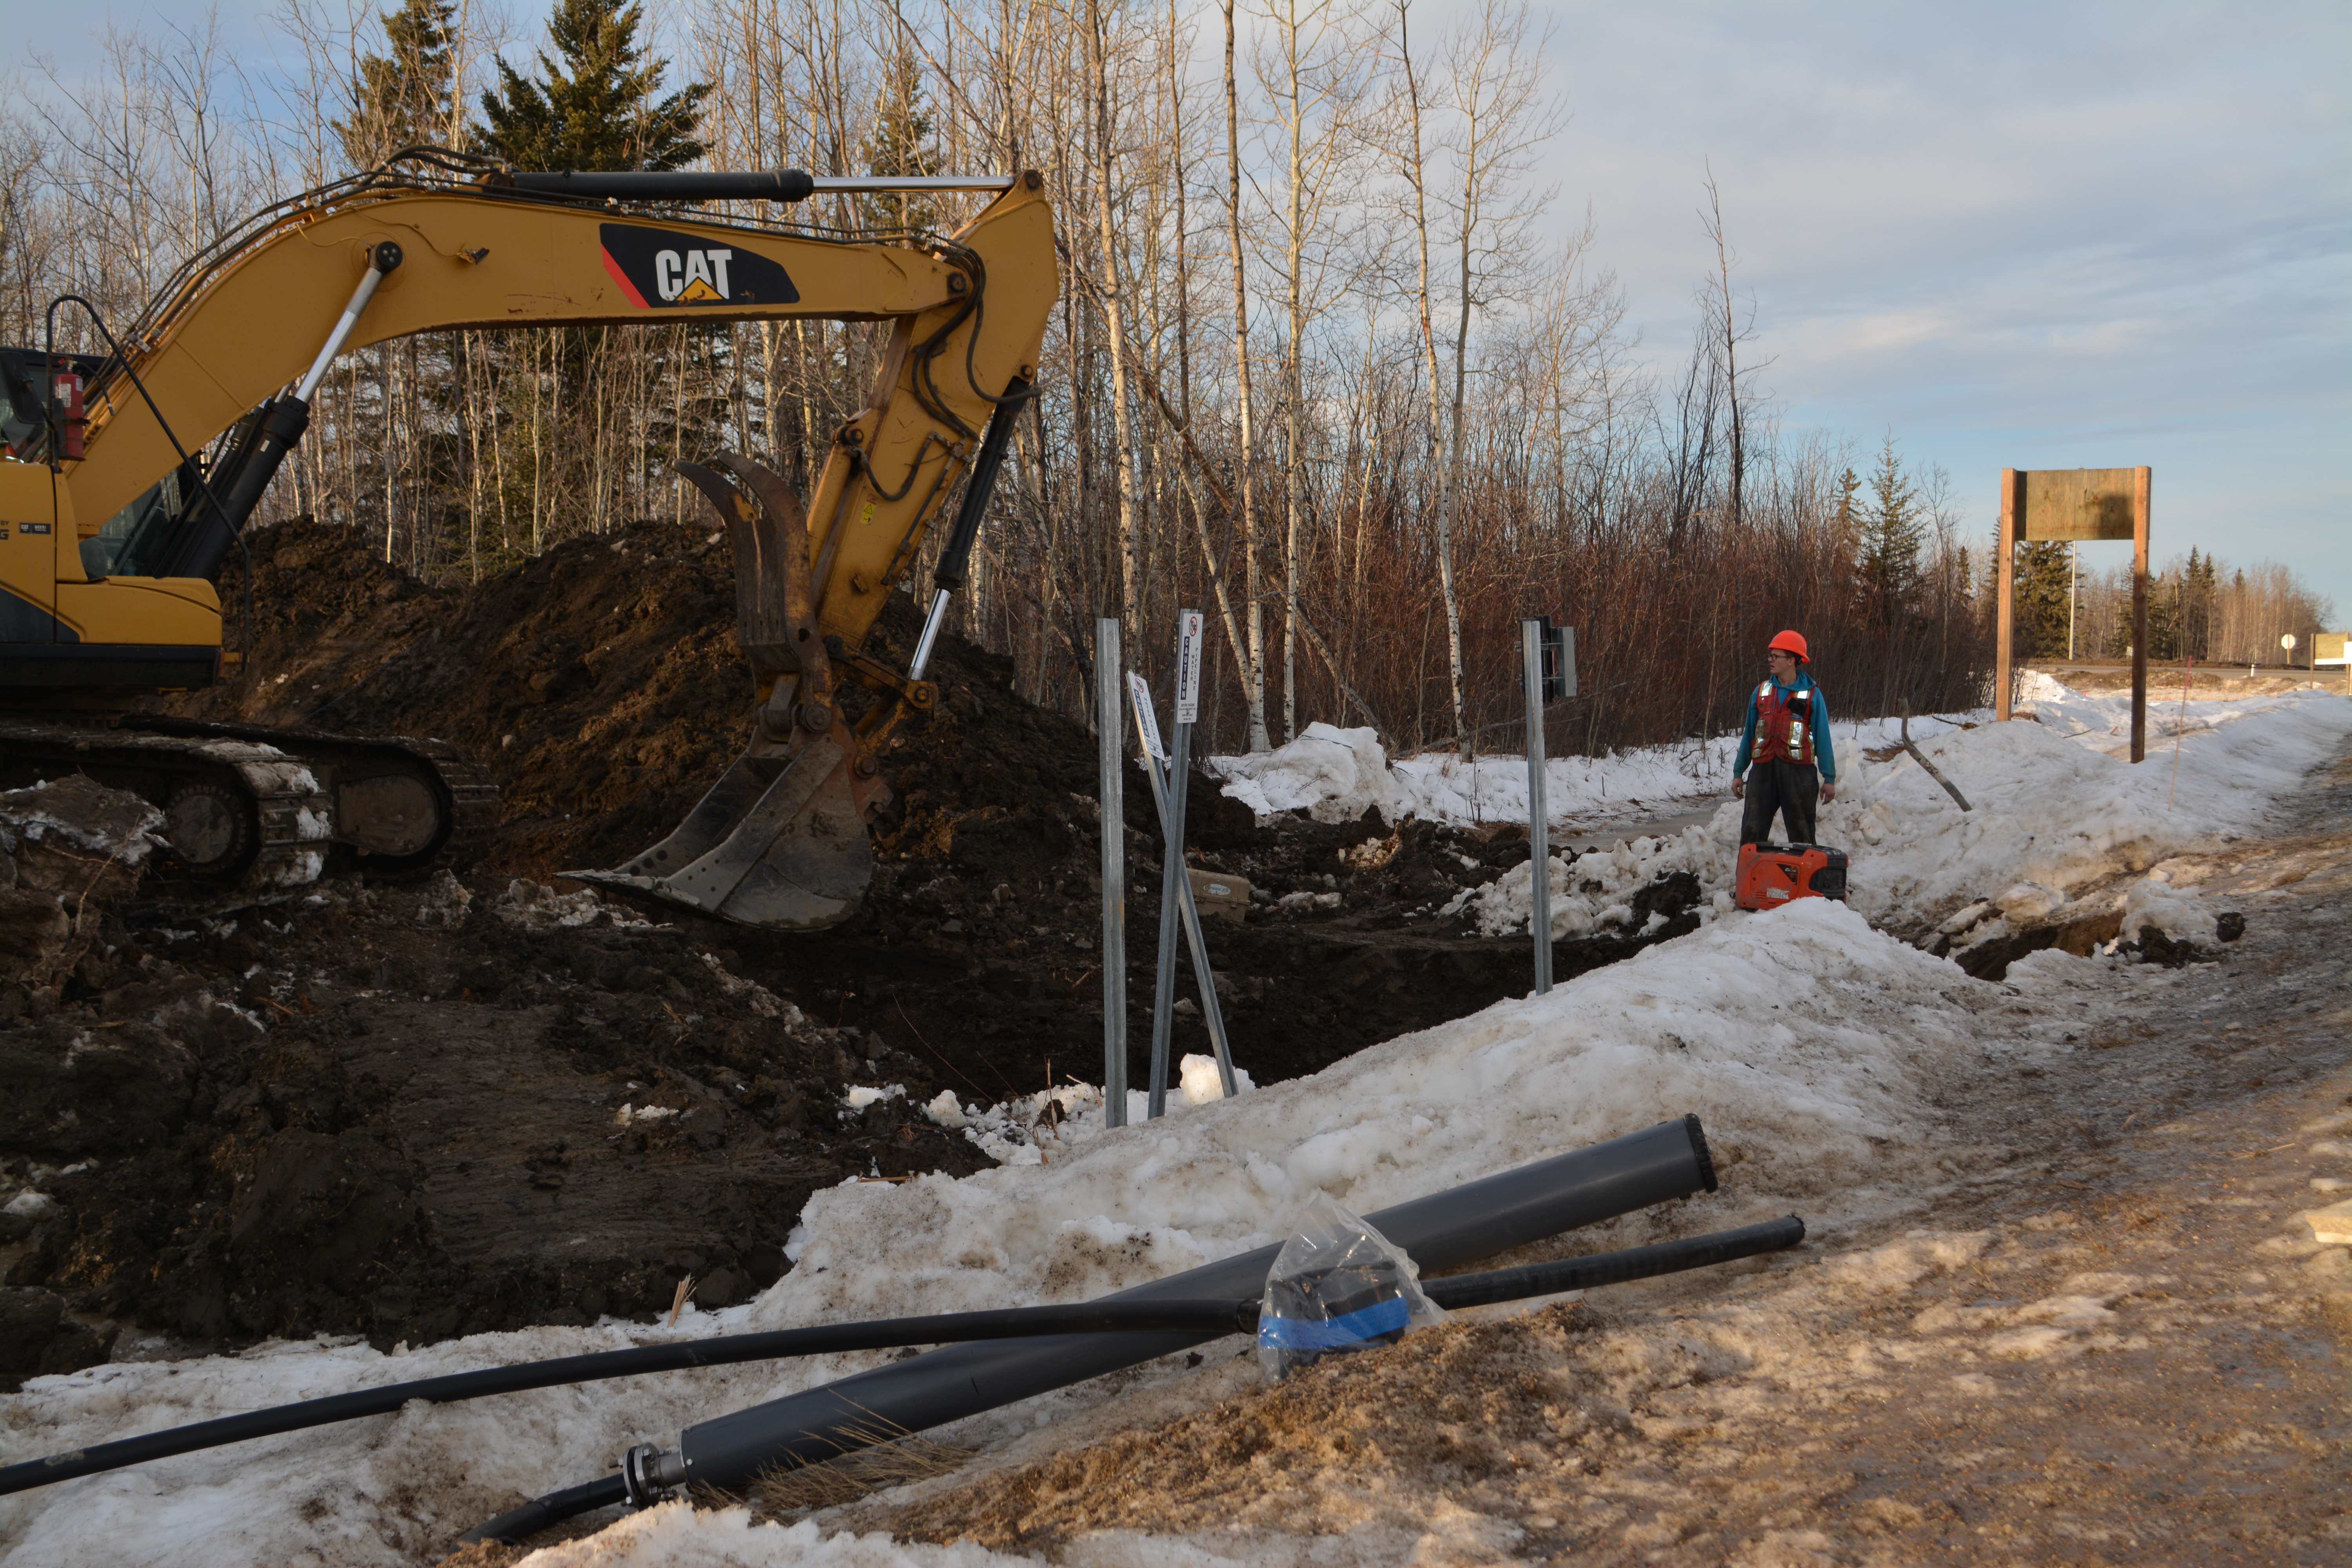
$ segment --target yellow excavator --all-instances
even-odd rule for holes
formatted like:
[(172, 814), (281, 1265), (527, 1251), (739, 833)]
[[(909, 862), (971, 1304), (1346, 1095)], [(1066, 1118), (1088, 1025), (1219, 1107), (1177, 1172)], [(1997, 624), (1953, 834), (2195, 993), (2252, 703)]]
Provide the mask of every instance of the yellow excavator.
[[(257, 894), (303, 885), (341, 861), (395, 874), (463, 860), (497, 826), (498, 793), (486, 773), (440, 742), (180, 720), (135, 710), (142, 695), (212, 685), (242, 658), (224, 651), (222, 605), (213, 581), (283, 459), (305, 433), (311, 400), (338, 353), (419, 331), (527, 325), (827, 319), (891, 323), (869, 405), (835, 432), (813, 497), (741, 453), (677, 468), (716, 508), (734, 547), (740, 640), (754, 673), (754, 738), (674, 832), (620, 868), (568, 874), (751, 926), (817, 930), (854, 912), (872, 873), (866, 820), (888, 797), (878, 758), (898, 720), (937, 700), (924, 672), (1036, 368), (1057, 286), (1052, 213), (1039, 175), (820, 178), (797, 171), (530, 174), (422, 147), (373, 170), (270, 207), (192, 262), (117, 339), (88, 303), (68, 296), (49, 308), (49, 343), (0, 355), (0, 788), (79, 770), (160, 805), (173, 862), (190, 877)], [(763, 201), (782, 209), (822, 193), (996, 192), (992, 202), (955, 233), (862, 237), (711, 215), (697, 203)], [(868, 633), (962, 482), (919, 645), (904, 671), (864, 650)], [(94, 356), (53, 352), (59, 310), (85, 310), (110, 352)]]

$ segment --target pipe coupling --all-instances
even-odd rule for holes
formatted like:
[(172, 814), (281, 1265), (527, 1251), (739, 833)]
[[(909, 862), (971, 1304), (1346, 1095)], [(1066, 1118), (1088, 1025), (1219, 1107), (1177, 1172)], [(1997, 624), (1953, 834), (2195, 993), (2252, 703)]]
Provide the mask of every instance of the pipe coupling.
[(652, 1444), (639, 1444), (627, 1450), (620, 1465), (628, 1504), (633, 1508), (646, 1508), (663, 1500), (671, 1490), (686, 1482), (686, 1465), (680, 1451), (664, 1452)]

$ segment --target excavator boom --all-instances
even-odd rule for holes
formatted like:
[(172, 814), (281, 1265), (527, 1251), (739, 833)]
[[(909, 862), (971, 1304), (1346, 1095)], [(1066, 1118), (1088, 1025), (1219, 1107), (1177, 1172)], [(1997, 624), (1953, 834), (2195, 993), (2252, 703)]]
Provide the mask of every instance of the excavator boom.
[[(871, 872), (865, 821), (887, 796), (877, 756), (899, 715), (933, 700), (927, 683), (863, 654), (865, 638), (960, 485), (963, 509), (940, 567), (931, 628), (961, 572), (1013, 414), (1028, 396), (1056, 287), (1051, 209), (1038, 176), (824, 182), (787, 171), (398, 176), (381, 171), (273, 211), (158, 300), (105, 361), (21, 352), (5, 360), (11, 460), (0, 460), (0, 706), (37, 712), (0, 722), (17, 768), (45, 764), (60, 731), (56, 713), (121, 693), (208, 684), (221, 668), (221, 605), (210, 581), (283, 458), (301, 440), (314, 392), (339, 353), (426, 331), (563, 324), (825, 319), (891, 324), (868, 405), (839, 428), (809, 498), (745, 454), (681, 469), (714, 507), (735, 545), (741, 644), (755, 673), (752, 744), (674, 834), (619, 871), (582, 876), (748, 923), (808, 930), (853, 911)], [(446, 766), (412, 766), (408, 791), (383, 782), (385, 757), (322, 783), (318, 811), (261, 810), (221, 766), (169, 760), (205, 754), (178, 733), (119, 775), (165, 806), (182, 860), (198, 871), (282, 885), (314, 874), (334, 843), (376, 847), (385, 865), (427, 864), (445, 853), (465, 816)], [(793, 202), (827, 186), (883, 190), (915, 185), (996, 191), (987, 207), (955, 233), (887, 244), (716, 218), (677, 204), (722, 198)], [(140, 752), (142, 721), (115, 716), (106, 755)], [(844, 682), (876, 693), (853, 728), (839, 700)], [(304, 821), (309, 851), (274, 843), (272, 824)], [(211, 444), (218, 454), (208, 468), (186, 458)]]

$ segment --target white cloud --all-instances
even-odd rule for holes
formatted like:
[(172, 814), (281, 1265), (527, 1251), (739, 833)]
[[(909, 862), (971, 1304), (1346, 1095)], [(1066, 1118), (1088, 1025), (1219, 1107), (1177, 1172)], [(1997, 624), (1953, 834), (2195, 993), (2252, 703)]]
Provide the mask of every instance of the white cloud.
[(1990, 520), (1998, 468), (2148, 462), (2158, 470), (2158, 555), (2200, 545), (2232, 558), (2289, 560), (2352, 615), (2352, 562), (2340, 453), (2352, 408), (2352, 12), (2338, 6), (1553, 5), (1553, 64), (1574, 116), (1549, 172), (1561, 182), (1563, 224), (1590, 200), (1601, 233), (1597, 258), (1625, 280), (1648, 356), (1673, 361), (1689, 342), (1692, 290), (1711, 261), (1696, 213), (1709, 164), (1720, 186), (1741, 289), (1754, 295), (1764, 372), (1792, 432), (1822, 427), (1870, 442), (1889, 427), (1915, 459), (1943, 464)]

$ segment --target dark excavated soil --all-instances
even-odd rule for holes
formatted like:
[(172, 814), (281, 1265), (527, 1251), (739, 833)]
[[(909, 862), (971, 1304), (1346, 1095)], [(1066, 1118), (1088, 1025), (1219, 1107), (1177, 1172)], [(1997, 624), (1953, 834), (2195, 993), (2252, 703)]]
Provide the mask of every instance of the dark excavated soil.
[[(885, 769), (897, 797), (874, 826), (881, 864), (863, 910), (833, 931), (786, 937), (669, 912), (534, 932), (495, 913), (510, 879), (622, 861), (667, 831), (738, 752), (749, 726), (750, 674), (735, 650), (730, 561), (700, 534), (649, 525), (564, 545), (470, 590), (435, 590), (384, 564), (346, 531), (296, 522), (255, 537), (255, 668), (242, 681), (172, 703), (190, 715), (449, 739), (488, 764), (505, 791), (505, 823), (458, 911), (444, 889), (338, 879), (300, 898), (242, 910), (148, 894), (116, 911), (61, 992), (0, 987), (0, 1160), (58, 1200), (58, 1215), (0, 1230), (7, 1323), (55, 1321), (86, 1361), (122, 1322), (208, 1345), (330, 1330), (391, 1341), (665, 1310), (688, 1273), (705, 1306), (740, 1300), (781, 1274), (785, 1239), (809, 1192), (848, 1177), (976, 1169), (986, 1156), (909, 1110), (948, 1089), (971, 1104), (1103, 1073), (1095, 742), (1084, 725), (1019, 697), (1009, 663), (950, 636), (932, 668), (943, 701), (903, 724)], [(1339, 853), (1392, 828), (1282, 819), (1264, 828), (1202, 776), (1188, 797), (1193, 863), (1249, 878), (1265, 894), (1337, 890), (1340, 907), (1208, 923), (1236, 1061), (1262, 1083), (1311, 1072), (1374, 1042), (1462, 1016), (1528, 986), (1525, 940), (1484, 940), (1404, 917), (1526, 858), (1525, 838), (1405, 823), (1382, 865), (1357, 870)], [(1128, 786), (1129, 1084), (1144, 1082), (1156, 950), (1160, 847), (1148, 790), (1135, 773)], [(1696, 884), (1682, 877), (1643, 895), (1669, 921), (1651, 937), (1557, 943), (1554, 973), (1563, 979), (1692, 928)], [(877, 631), (877, 652), (902, 660), (917, 623), (902, 601)], [(845, 1086), (892, 1081), (909, 1093), (844, 1120)], [(1197, 1016), (1178, 1016), (1177, 1053), (1210, 1048)], [(677, 1114), (616, 1122), (624, 1104)]]

